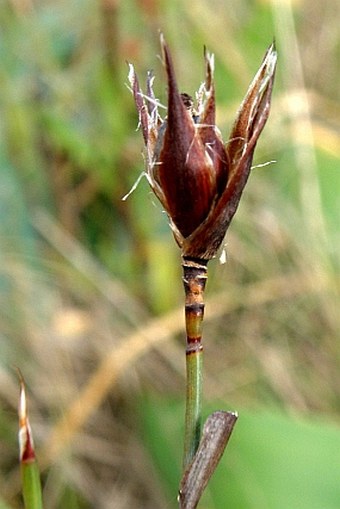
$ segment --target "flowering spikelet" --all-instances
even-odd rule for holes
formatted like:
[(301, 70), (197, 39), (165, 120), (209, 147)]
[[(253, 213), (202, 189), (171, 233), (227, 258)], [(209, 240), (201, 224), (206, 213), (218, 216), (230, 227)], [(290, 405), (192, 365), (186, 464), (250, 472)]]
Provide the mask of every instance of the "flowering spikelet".
[(146, 173), (151, 187), (169, 216), (171, 228), (184, 257), (208, 261), (215, 256), (238, 206), (242, 193), (250, 172), (253, 155), (257, 141), (268, 118), (277, 57), (274, 44), (269, 47), (262, 63), (248, 90), (239, 110), (228, 141), (224, 143), (215, 122), (214, 57), (206, 51), (204, 55), (206, 71), (205, 81), (196, 94), (197, 104), (195, 110), (193, 101), (189, 95), (179, 93), (173, 63), (169, 49), (162, 36), (161, 42), (168, 85), (168, 94), (167, 117), (163, 120), (159, 113), (159, 103), (155, 98), (153, 90), (154, 75), (148, 72), (146, 95), (142, 93), (134, 67), (130, 65), (129, 78), (137, 109), (146, 149)]

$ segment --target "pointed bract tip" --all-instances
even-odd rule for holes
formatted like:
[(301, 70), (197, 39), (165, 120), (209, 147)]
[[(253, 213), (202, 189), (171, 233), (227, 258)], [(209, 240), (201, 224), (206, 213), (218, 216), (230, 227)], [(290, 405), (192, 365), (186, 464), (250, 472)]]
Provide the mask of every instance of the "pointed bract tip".
[(25, 387), (23, 381), (20, 381), (20, 386), (19, 407), (18, 411), (19, 419), (19, 426), (21, 427), (25, 425), (27, 417), (27, 407), (26, 396)]
[(131, 85), (133, 85), (134, 78), (135, 76), (135, 72), (133, 64), (132, 64), (129, 62), (127, 62), (128, 68), (128, 80)]
[(19, 380), (20, 387), (19, 400), (18, 412), (19, 422), (19, 427), (20, 427), (24, 426), (26, 421), (27, 415), (27, 406), (26, 399), (25, 382), (23, 376), (19, 368), (17, 366), (16, 368), (17, 373)]
[(209, 91), (212, 85), (214, 73), (214, 54), (209, 52), (206, 48), (205, 46), (204, 49), (204, 56), (206, 68), (206, 87)]
[(275, 39), (274, 39), (270, 46), (269, 46), (264, 58), (264, 62), (268, 67), (268, 74), (273, 74), (275, 70), (277, 62), (277, 52), (275, 43)]
[(20, 391), (18, 412), (19, 420), (19, 455), (20, 461), (25, 462), (30, 462), (35, 460), (35, 455), (33, 439), (27, 411), (27, 405), (25, 385), (24, 379), (19, 369), (17, 369), (19, 377), (20, 385)]
[(163, 47), (166, 43), (165, 44), (165, 39), (164, 35), (162, 31), (159, 32), (161, 46)]
[(168, 56), (169, 51), (168, 46), (165, 39), (164, 35), (161, 31), (160, 34), (160, 43), (162, 54), (162, 59), (165, 63)]
[(162, 53), (163, 62), (167, 68), (172, 65), (172, 61), (169, 48), (167, 44), (163, 34), (161, 33), (160, 37), (160, 41)]
[(209, 63), (212, 69), (213, 72), (214, 70), (214, 54), (209, 52), (206, 47), (205, 45), (204, 48), (204, 58), (207, 63)]

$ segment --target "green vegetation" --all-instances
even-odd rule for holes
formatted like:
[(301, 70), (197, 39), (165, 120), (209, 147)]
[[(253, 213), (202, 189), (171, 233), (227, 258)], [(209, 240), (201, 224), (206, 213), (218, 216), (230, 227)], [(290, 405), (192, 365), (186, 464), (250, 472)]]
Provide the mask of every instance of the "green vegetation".
[[(19, 367), (25, 377), (37, 457), (42, 473), (44, 505), (47, 509), (135, 508), (144, 509), (175, 507), (182, 451), (183, 411), (171, 403), (184, 398), (184, 316), (179, 254), (162, 211), (144, 179), (126, 201), (121, 201), (143, 170), (142, 146), (133, 99), (127, 87), (127, 61), (133, 62), (141, 78), (160, 52), (158, 29), (164, 31), (178, 69), (178, 78), (185, 92), (193, 94), (204, 77), (202, 54), (204, 44), (215, 56), (218, 123), (226, 138), (239, 104), (267, 46), (275, 35), (279, 61), (271, 114), (255, 154), (254, 166), (277, 161), (254, 169), (227, 238), (227, 263), (211, 262), (206, 294), (204, 407), (238, 409), (241, 416), (201, 508), (333, 509), (339, 505), (340, 495), (338, 486), (340, 426), (339, 333), (340, 116), (338, 31), (340, 12), (334, 0), (289, 2), (258, 0), (145, 2), (99, 0), (44, 2), (5, 0), (0, 7), (0, 263), (0, 509), (21, 508), (17, 435), (17, 406), (19, 389), (14, 365)], [(160, 61), (155, 67), (157, 96), (165, 100), (165, 78)]]
[[(338, 427), (315, 418), (304, 419), (286, 415), (278, 411), (268, 410), (248, 411), (240, 409), (238, 421), (227, 449), (201, 501), (202, 507), (218, 509), (223, 509), (227, 507), (256, 509), (260, 507), (279, 509), (283, 508), (298, 509), (302, 507), (336, 509), (338, 505), (340, 493), (337, 481), (339, 468), (339, 461), (337, 451), (340, 444), (340, 435)], [(153, 401), (143, 401), (142, 412), (146, 435), (150, 441), (149, 446), (159, 470), (169, 501), (176, 490), (180, 466), (174, 453), (180, 436), (180, 430), (177, 424), (183, 412), (183, 406), (170, 400), (165, 402), (158, 399), (156, 408)], [(225, 401), (219, 404), (225, 406)]]

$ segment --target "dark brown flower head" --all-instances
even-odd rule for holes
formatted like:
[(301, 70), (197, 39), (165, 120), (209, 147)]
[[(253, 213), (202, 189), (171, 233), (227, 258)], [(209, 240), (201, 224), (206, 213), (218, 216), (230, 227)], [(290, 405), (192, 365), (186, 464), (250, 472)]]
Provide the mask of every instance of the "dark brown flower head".
[(196, 95), (196, 110), (191, 96), (179, 92), (171, 56), (165, 41), (161, 38), (168, 84), (168, 94), (167, 117), (163, 120), (159, 113), (160, 105), (153, 93), (153, 74), (148, 72), (146, 95), (142, 93), (134, 68), (130, 65), (129, 78), (138, 112), (146, 149), (146, 175), (153, 190), (167, 212), (175, 238), (181, 249), (184, 257), (208, 260), (215, 256), (238, 205), (244, 187), (248, 178), (256, 143), (268, 117), (277, 57), (274, 45), (270, 46), (240, 108), (228, 141), (225, 145), (219, 131), (215, 124), (215, 94), (213, 77), (214, 67), (213, 55), (205, 52), (206, 77)]

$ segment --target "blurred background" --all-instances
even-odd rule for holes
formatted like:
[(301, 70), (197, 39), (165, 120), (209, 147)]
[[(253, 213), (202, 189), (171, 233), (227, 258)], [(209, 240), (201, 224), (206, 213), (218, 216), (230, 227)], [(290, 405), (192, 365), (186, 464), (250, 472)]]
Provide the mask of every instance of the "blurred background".
[(240, 418), (214, 480), (201, 503), (202, 508), (332, 509), (339, 506), (340, 388), (339, 299), (340, 241), (340, 4), (335, 0), (172, 0), (40, 0), (2, 0), (0, 7), (0, 509), (22, 508), (18, 462), (17, 423), (18, 379), (14, 368), (19, 366), (27, 382), (30, 414), (44, 486), (45, 507), (75, 509), (175, 508), (182, 452), (183, 406), (185, 379), (183, 299), (180, 256), (163, 212), (144, 179), (126, 201), (121, 201), (143, 171), (143, 143), (132, 96), (127, 87), (127, 61), (134, 63), (142, 84), (148, 68), (156, 72), (155, 88), (162, 103), (166, 102), (165, 78), (160, 59), (159, 30), (163, 31), (171, 48), (181, 89), (193, 96), (204, 77), (203, 45), (215, 54), (218, 124), (226, 140), (241, 100), (267, 49), (275, 36), (279, 57), (271, 114), (256, 150), (252, 174), (226, 239), (227, 263), (210, 262), (204, 335), (205, 352), (204, 413), (220, 408), (239, 411)]

